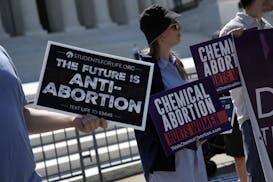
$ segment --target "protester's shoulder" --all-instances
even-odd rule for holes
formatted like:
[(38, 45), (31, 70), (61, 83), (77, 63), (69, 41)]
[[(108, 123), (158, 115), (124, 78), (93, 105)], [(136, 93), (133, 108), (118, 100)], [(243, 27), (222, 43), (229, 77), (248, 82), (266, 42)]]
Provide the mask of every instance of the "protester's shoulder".
[(6, 54), (6, 50), (4, 49), (5, 48), (0, 45), (0, 51), (5, 54)]
[(223, 36), (228, 34), (228, 32), (230, 32), (232, 30), (239, 28), (243, 28), (244, 26), (243, 22), (241, 21), (240, 17), (237, 16), (235, 17), (228, 22), (220, 31), (220, 32), (219, 36)]
[(1, 51), (5, 51), (5, 50), (2, 45), (0, 45), (0, 49)]
[(17, 74), (17, 71), (15, 66), (10, 56), (6, 50), (5, 49), (5, 48), (0, 45), (0, 66), (6, 69), (9, 68), (12, 70), (13, 70), (14, 74), (18, 75)]
[(9, 55), (5, 49), (5, 48), (0, 45), (0, 49), (1, 57), (2, 55), (6, 57), (10, 60), (11, 60), (11, 59)]

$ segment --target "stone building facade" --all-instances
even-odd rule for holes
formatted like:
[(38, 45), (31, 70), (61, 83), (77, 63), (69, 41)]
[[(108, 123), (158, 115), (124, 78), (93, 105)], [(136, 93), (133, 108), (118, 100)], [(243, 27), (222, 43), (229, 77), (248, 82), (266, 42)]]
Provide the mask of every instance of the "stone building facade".
[(144, 8), (154, 3), (158, 3), (165, 7), (170, 9), (194, 2), (199, 2), (196, 0), (0, 0), (0, 37), (9, 36), (22, 36), (34, 34), (45, 34), (55, 32), (61, 32), (76, 31), (86, 29), (101, 28), (133, 23), (138, 20), (140, 12), (142, 12)]
[[(205, 21), (197, 19), (196, 26), (205, 22), (204, 26), (211, 24), (206, 21), (211, 20), (213, 25), (218, 27), (227, 22), (224, 20), (230, 18), (231, 14), (238, 10), (238, 4), (239, 0), (0, 0), (0, 38), (3, 37), (23, 36), (35, 34), (44, 34), (58, 32), (80, 31), (86, 29), (103, 28), (111, 26), (117, 26), (127, 24), (133, 24), (137, 22), (139, 18), (139, 14), (148, 6), (154, 3), (158, 3), (167, 8), (177, 11), (182, 11), (189, 8), (195, 7), (199, 4), (202, 5), (190, 14), (190, 18), (185, 19), (192, 22), (192, 17), (207, 17)], [(272, 12), (266, 15), (270, 22), (273, 22)], [(217, 9), (221, 12), (217, 14), (214, 13)], [(187, 27), (192, 28), (193, 24)], [(223, 23), (216, 23), (220, 21)]]

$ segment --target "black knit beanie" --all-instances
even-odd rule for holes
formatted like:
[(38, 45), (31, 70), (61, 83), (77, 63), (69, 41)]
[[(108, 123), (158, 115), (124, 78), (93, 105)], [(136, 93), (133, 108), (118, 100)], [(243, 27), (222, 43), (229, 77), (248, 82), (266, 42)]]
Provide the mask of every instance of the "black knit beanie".
[(168, 10), (161, 6), (154, 4), (156, 5), (152, 5), (144, 10), (140, 16), (140, 28), (145, 35), (146, 38), (149, 45), (156, 40), (156, 38), (164, 32), (169, 26), (172, 22), (172, 20), (178, 18), (180, 15), (172, 11)]

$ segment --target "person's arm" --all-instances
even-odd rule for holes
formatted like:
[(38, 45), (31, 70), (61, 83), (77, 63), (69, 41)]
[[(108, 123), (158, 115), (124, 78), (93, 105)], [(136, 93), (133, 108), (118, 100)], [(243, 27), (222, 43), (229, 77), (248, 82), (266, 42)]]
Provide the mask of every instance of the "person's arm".
[(232, 35), (236, 38), (240, 37), (243, 33), (244, 27), (243, 29), (243, 25), (236, 25), (238, 24), (234, 25), (226, 26), (219, 32), (219, 37), (226, 36), (224, 35), (234, 34)]
[(244, 30), (242, 29), (244, 28), (237, 28), (235, 29), (234, 29), (228, 32), (227, 34), (230, 34), (236, 38), (238, 38), (242, 36)]
[(30, 134), (33, 134), (45, 132), (61, 129), (72, 127), (74, 127), (84, 132), (89, 132), (93, 131), (97, 128), (100, 127), (105, 128), (107, 127), (107, 123), (105, 120), (89, 114), (81, 117), (70, 116), (68, 115), (52, 112), (43, 110), (39, 110), (31, 108), (24, 107), (23, 110), (24, 115), (27, 128)]

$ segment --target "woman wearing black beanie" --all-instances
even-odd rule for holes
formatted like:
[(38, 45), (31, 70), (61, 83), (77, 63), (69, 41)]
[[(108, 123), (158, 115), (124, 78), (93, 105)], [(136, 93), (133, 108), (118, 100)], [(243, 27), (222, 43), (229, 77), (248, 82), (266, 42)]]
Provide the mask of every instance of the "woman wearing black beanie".
[[(187, 83), (187, 76), (182, 63), (178, 57), (171, 51), (172, 47), (180, 43), (181, 33), (181, 27), (178, 21), (180, 15), (166, 9), (158, 5), (153, 5), (144, 10), (145, 11), (141, 14), (140, 23), (140, 28), (146, 37), (149, 47), (140, 58), (142, 60), (154, 63), (154, 69), (151, 93), (152, 94), (173, 88)], [(194, 145), (187, 148), (183, 149), (168, 157), (165, 156), (164, 152), (150, 116), (148, 114), (145, 131), (135, 131), (138, 147), (142, 163), (145, 177), (147, 181), (156, 182), (204, 182), (208, 181), (201, 147)]]

